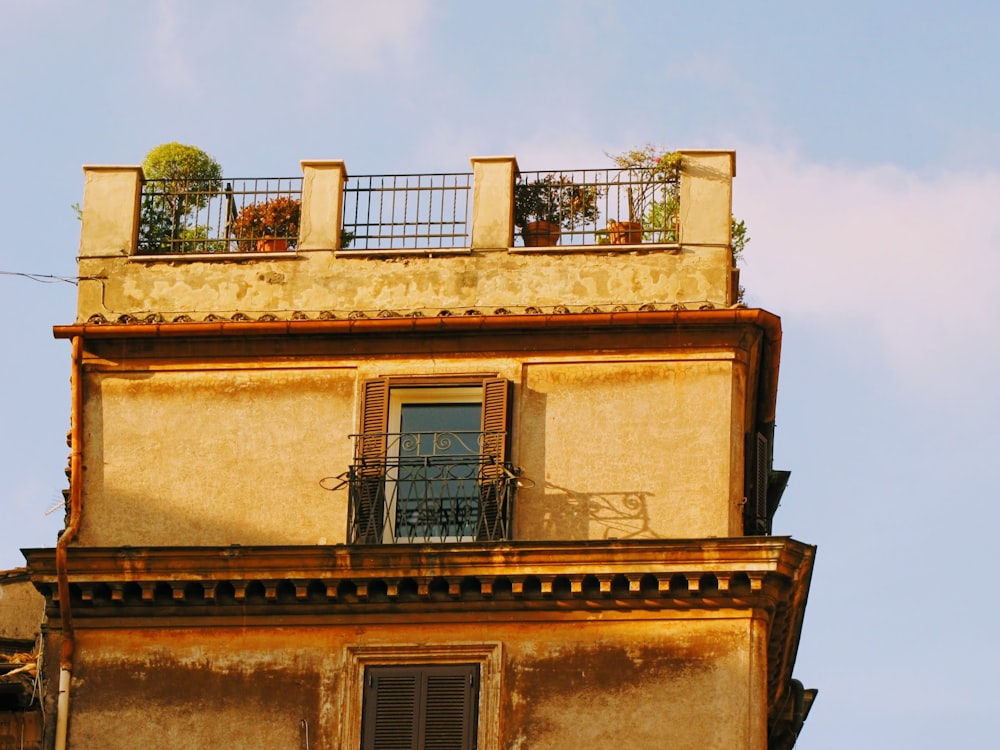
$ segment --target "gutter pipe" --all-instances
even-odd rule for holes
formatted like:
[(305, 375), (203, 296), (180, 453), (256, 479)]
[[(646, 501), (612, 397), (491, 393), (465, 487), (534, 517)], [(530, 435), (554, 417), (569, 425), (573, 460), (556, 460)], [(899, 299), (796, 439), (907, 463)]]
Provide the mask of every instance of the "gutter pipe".
[(56, 716), (56, 732), (54, 750), (65, 750), (67, 740), (70, 699), (70, 689), (75, 649), (75, 636), (73, 627), (67, 567), (67, 546), (76, 539), (79, 530), (82, 495), (81, 463), (83, 390), (82, 377), (82, 337), (75, 334), (72, 338), (72, 353), (71, 390), (72, 396), (70, 442), (70, 497), (69, 520), (56, 545), (55, 557), (61, 626), (60, 670)]

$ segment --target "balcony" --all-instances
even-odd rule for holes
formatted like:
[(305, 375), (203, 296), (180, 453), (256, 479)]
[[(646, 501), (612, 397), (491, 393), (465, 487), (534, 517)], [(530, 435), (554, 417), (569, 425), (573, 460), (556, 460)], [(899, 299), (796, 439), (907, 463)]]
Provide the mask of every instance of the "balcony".
[[(720, 308), (736, 304), (738, 289), (730, 244), (732, 152), (684, 152), (676, 174), (662, 175), (639, 169), (605, 169), (520, 171), (515, 157), (473, 157), (471, 173), (348, 176), (343, 161), (305, 161), (301, 177), (224, 179), (213, 185), (145, 180), (140, 167), (87, 167), (79, 261), (79, 323), (295, 320), (516, 313)], [(549, 221), (540, 231), (529, 232), (529, 218)]]
[(392, 544), (434, 542), (499, 541), (509, 539), (509, 522), (516, 489), (516, 471), (510, 464), (494, 462), (490, 446), (505, 441), (505, 434), (496, 432), (447, 431), (443, 432), (373, 433), (354, 435), (355, 459), (344, 479), (349, 491), (349, 542), (357, 544)]

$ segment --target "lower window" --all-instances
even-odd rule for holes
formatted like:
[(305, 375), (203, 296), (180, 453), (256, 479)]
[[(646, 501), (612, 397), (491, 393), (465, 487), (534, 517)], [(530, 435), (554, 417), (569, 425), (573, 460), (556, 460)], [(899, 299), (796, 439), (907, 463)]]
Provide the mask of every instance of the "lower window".
[(474, 750), (476, 746), (480, 669), (479, 664), (427, 664), (409, 665), (366, 666), (364, 674), (364, 702), (362, 716), (362, 750)]

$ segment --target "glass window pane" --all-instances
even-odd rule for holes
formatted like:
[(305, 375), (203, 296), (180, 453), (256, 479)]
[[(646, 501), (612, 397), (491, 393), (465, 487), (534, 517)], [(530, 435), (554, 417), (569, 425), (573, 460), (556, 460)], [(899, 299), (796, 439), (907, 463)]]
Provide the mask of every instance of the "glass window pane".
[(480, 436), (481, 420), (481, 402), (461, 403), (401, 403), (400, 420), (399, 472), (396, 490), (396, 537), (442, 539), (473, 536), (478, 518), (479, 492), (478, 479), (481, 456)]

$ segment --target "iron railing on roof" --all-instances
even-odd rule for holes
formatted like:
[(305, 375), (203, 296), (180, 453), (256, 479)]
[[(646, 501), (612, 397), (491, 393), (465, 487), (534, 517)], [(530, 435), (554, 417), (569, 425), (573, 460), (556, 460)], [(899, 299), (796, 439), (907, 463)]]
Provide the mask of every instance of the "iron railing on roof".
[[(652, 169), (639, 168), (627, 169), (606, 169), (520, 172), (514, 188), (514, 210), (516, 233), (523, 245), (616, 245), (674, 243), (678, 241), (679, 177), (667, 177)], [(535, 227), (530, 225), (542, 220), (549, 226)]]
[(356, 544), (380, 544), (430, 542), (499, 541), (509, 538), (509, 525), (516, 489), (516, 472), (510, 464), (495, 462), (487, 447), (504, 442), (505, 432), (444, 432), (368, 433), (355, 435), (355, 459), (347, 474), (346, 482), (349, 490), (349, 541)]
[(472, 178), (471, 173), (446, 173), (442, 174), (374, 175), (350, 177), (345, 184), (341, 248), (359, 250), (411, 248), (424, 250), (468, 247), (470, 243), (470, 201)]
[[(651, 169), (607, 169), (521, 172), (515, 184), (513, 198), (517, 242), (527, 245), (557, 244), (573, 246), (674, 243), (678, 240), (679, 180)], [(239, 253), (297, 249), (303, 181), (301, 177), (228, 179), (217, 181), (145, 180), (142, 187), (137, 255)], [(472, 175), (468, 173), (377, 175), (351, 177), (344, 183), (340, 248), (349, 252), (408, 249), (428, 251), (470, 247)], [(549, 224), (532, 228), (539, 219)]]
[(297, 244), (302, 187), (302, 177), (284, 178), (229, 178), (216, 183), (203, 180), (145, 180), (142, 184), (137, 255), (252, 252), (295, 249)]

